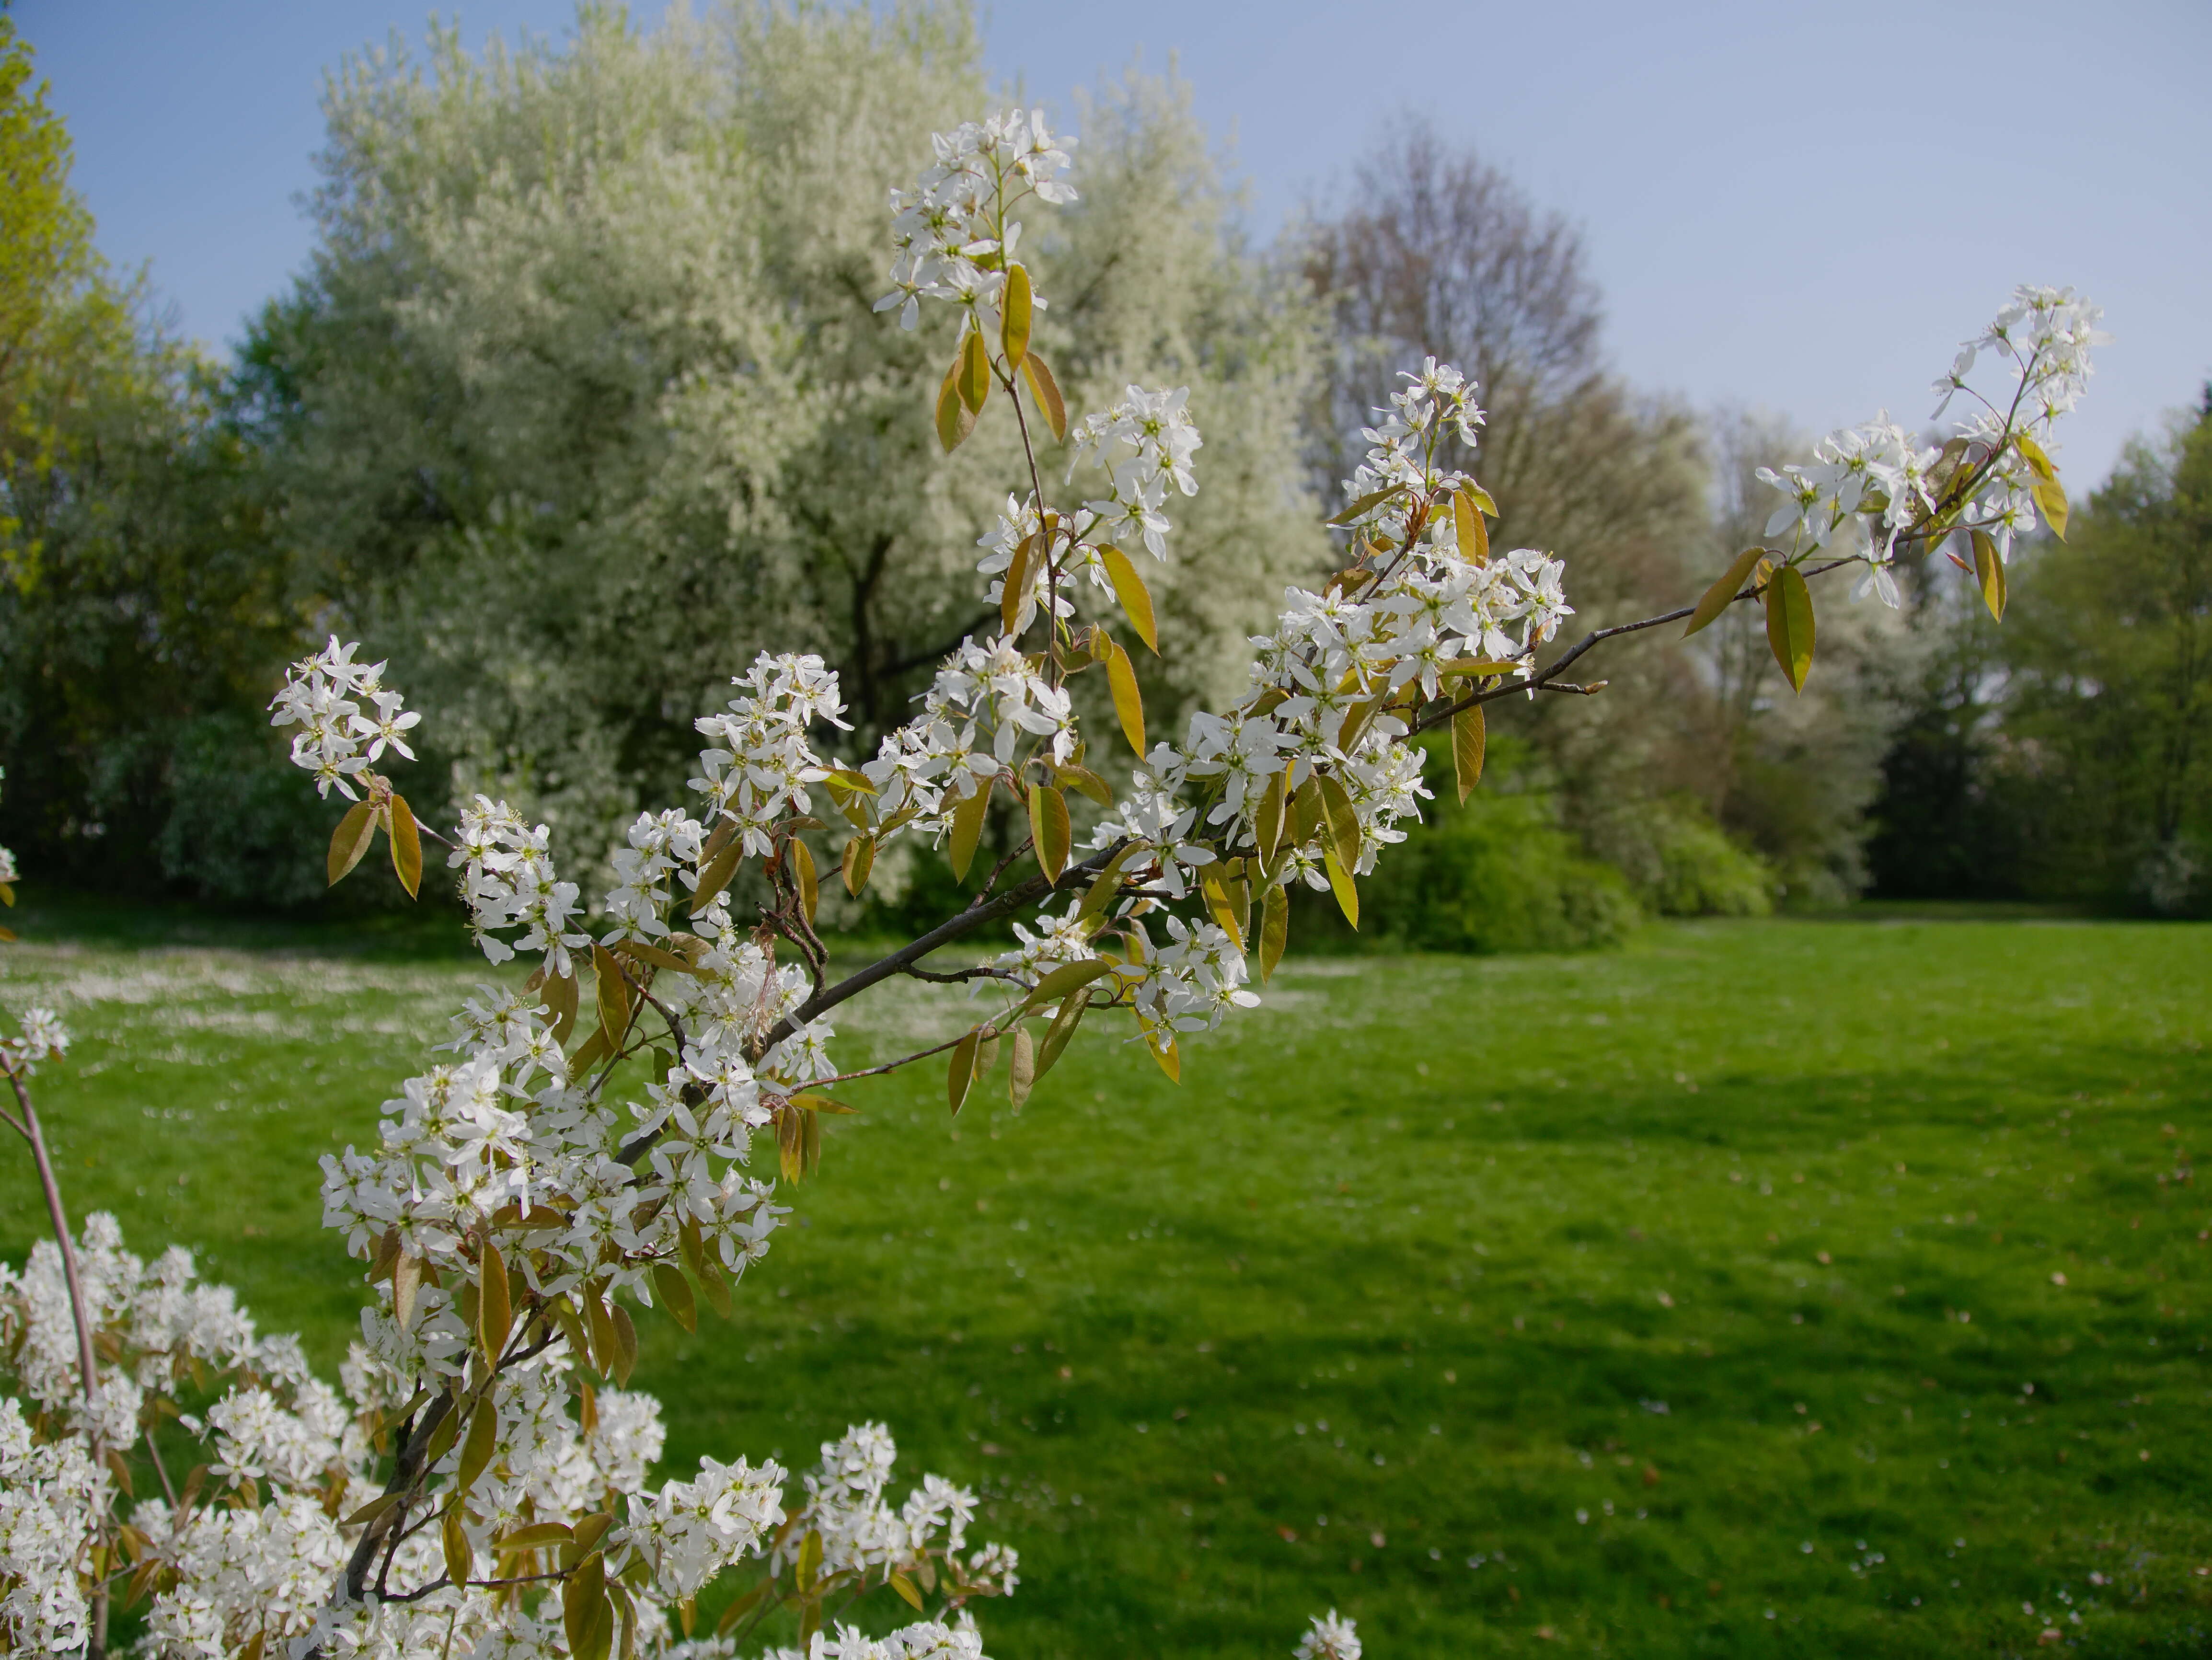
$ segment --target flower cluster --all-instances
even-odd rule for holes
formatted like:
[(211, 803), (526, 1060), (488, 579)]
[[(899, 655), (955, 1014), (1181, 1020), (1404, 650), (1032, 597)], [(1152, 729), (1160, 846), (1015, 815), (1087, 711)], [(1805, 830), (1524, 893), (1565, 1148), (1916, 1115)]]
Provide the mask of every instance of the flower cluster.
[[(1787, 497), (1769, 519), (1765, 535), (1791, 537), (1791, 552), (1863, 544), (1869, 584), (1892, 607), (1899, 602), (1889, 567), (1900, 534), (1928, 525), (1983, 532), (2007, 557), (2014, 537), (2033, 531), (2038, 520), (2038, 483), (2053, 478), (2043, 447), (2053, 423), (2076, 403), (2092, 371), (2090, 348), (2110, 339), (2096, 327), (2103, 311), (2068, 289), (2022, 285), (1982, 335), (1962, 344), (1949, 372), (1934, 383), (1939, 419), (1961, 392), (1979, 405), (1942, 446), (1922, 447), (1887, 416), (1831, 434), (1818, 443), (1810, 463), (1760, 470), (1759, 476)], [(2002, 409), (1967, 383), (1978, 359), (1985, 352), (2009, 364), (2015, 382)]]
[(976, 1594), (1011, 1596), (1018, 1584), (1018, 1554), (1005, 1545), (988, 1544), (962, 1559), (978, 1503), (975, 1493), (928, 1475), (895, 1510), (884, 1494), (896, 1460), (896, 1445), (884, 1425), (867, 1424), (851, 1428), (841, 1440), (822, 1444), (820, 1464), (803, 1480), (807, 1496), (777, 1554), (780, 1561), (794, 1562), (807, 1535), (819, 1537), (821, 1574), (851, 1576), (856, 1582), (895, 1572), (913, 1575), (934, 1556), (963, 1587)]
[(1355, 1621), (1340, 1618), (1333, 1608), (1326, 1616), (1311, 1616), (1311, 1629), (1303, 1637), (1294, 1652), (1297, 1660), (1360, 1660), (1363, 1647), (1357, 1635)]
[(701, 775), (690, 780), (691, 788), (706, 795), (714, 812), (735, 826), (747, 854), (768, 854), (774, 847), (771, 828), (777, 818), (807, 812), (811, 800), (807, 786), (827, 776), (827, 769), (808, 744), (808, 729), (817, 719), (845, 730), (837, 678), (817, 654), (770, 656), (763, 652), (738, 684), (747, 694), (728, 702), (726, 713), (701, 717), (695, 726), (714, 745), (700, 753)]
[(1076, 728), (1071, 698), (1006, 636), (987, 648), (965, 639), (933, 678), (918, 717), (884, 737), (876, 757), (859, 769), (876, 792), (876, 805), (887, 835), (899, 824), (912, 822), (923, 831), (942, 831), (951, 804), (966, 799), (1014, 763), (1025, 739), (1041, 742), (1057, 763), (1067, 761), (1075, 749)]
[(0, 1643), (11, 1651), (64, 1653), (84, 1645), (90, 1611), (86, 1592), (97, 1530), (111, 1500), (112, 1476), (94, 1457), (89, 1443), (79, 1438), (41, 1443), (25, 1418), (20, 1400), (0, 1400)]
[(995, 309), (1022, 228), (1007, 212), (1028, 194), (1047, 204), (1063, 204), (1078, 199), (1074, 189), (1061, 180), (1075, 138), (1052, 135), (1042, 111), (1017, 109), (933, 137), (936, 159), (911, 190), (895, 188), (890, 192), (896, 255), (891, 269), (892, 291), (876, 302), (875, 310), (899, 309), (902, 325), (911, 330), (918, 320), (921, 297), (950, 301), (965, 309), (968, 325), (980, 330), (996, 327)]
[(774, 1532), (782, 1519), (781, 1499), (786, 1472), (772, 1462), (754, 1468), (743, 1457), (728, 1465), (704, 1457), (698, 1477), (689, 1482), (669, 1481), (657, 1495), (630, 1494), (628, 1524), (616, 1535), (621, 1547), (635, 1552), (647, 1566), (658, 1587), (674, 1600), (689, 1599), (720, 1571), (758, 1554), (763, 1541)]
[[(931, 1475), (887, 1526), (873, 1517), (896, 1455), (879, 1426), (861, 1426), (828, 1447), (803, 1509), (787, 1517), (781, 1468), (703, 1459), (697, 1476), (649, 1489), (645, 1480), (665, 1439), (652, 1397), (608, 1389), (573, 1414), (568, 1361), (553, 1358), (503, 1376), (485, 1467), (467, 1494), (462, 1530), (477, 1560), (500, 1555), (536, 1590), (517, 1598), (494, 1586), (444, 1584), (451, 1560), (435, 1528), (412, 1531), (391, 1554), (390, 1589), (418, 1588), (409, 1602), (333, 1599), (331, 1588), (363, 1531), (359, 1512), (376, 1497), (379, 1444), (419, 1378), (356, 1343), (343, 1369), (343, 1395), (312, 1376), (295, 1337), (261, 1336), (229, 1289), (199, 1281), (189, 1253), (174, 1246), (149, 1265), (126, 1250), (112, 1216), (88, 1217), (76, 1251), (80, 1288), (102, 1353), (116, 1358), (97, 1384), (97, 1424), (82, 1410), (74, 1319), (59, 1250), (41, 1242), (20, 1272), (0, 1263), (0, 1363), (21, 1391), (0, 1402), (0, 1640), (11, 1649), (60, 1653), (84, 1644), (101, 1552), (118, 1540), (131, 1567), (157, 1587), (145, 1620), (150, 1653), (226, 1654), (252, 1640), (381, 1660), (436, 1652), (558, 1655), (566, 1650), (552, 1548), (501, 1543), (524, 1527), (615, 1518), (599, 1540), (609, 1575), (630, 1587), (639, 1654), (677, 1652), (666, 1614), (726, 1567), (769, 1557), (798, 1515), (837, 1541), (828, 1560), (915, 1569), (934, 1556), (964, 1597), (1012, 1591), (1012, 1554), (994, 1546), (957, 1561), (975, 1498)], [(194, 1438), (205, 1470), (181, 1496), (143, 1497), (119, 1523), (106, 1450), (131, 1447), (163, 1421)], [(982, 1652), (971, 1628), (925, 1620), (890, 1639), (889, 1656)], [(466, 1454), (457, 1446), (437, 1466), (448, 1486)], [(214, 1402), (196, 1414), (179, 1402), (213, 1389)], [(896, 1541), (888, 1556), (872, 1550), (877, 1536)]]
[(354, 784), (387, 747), (404, 758), (415, 758), (405, 736), (420, 721), (419, 714), (404, 710), (403, 696), (380, 684), (384, 663), (364, 665), (352, 660), (357, 644), (342, 645), (333, 635), (321, 653), (295, 663), (270, 706), (272, 727), (301, 728), (292, 739), (291, 760), (313, 775), (319, 794), (326, 798), (333, 787), (349, 800), (358, 800)]
[(1143, 545), (1155, 558), (1165, 561), (1172, 524), (1164, 511), (1170, 485), (1186, 496), (1197, 493), (1190, 461), (1203, 440), (1187, 411), (1188, 386), (1154, 392), (1131, 385), (1115, 405), (1089, 417), (1073, 431), (1069, 479), (1088, 453), (1107, 472), (1107, 493), (1069, 515), (1048, 517), (1036, 499), (1010, 496), (994, 529), (977, 540), (985, 552), (976, 569), (991, 581), (985, 597), (1003, 608), (1003, 584), (1024, 544), (1035, 538), (1048, 545), (1051, 556), (1026, 562), (1024, 591), (1017, 603), (1012, 633), (1019, 638), (1042, 608), (1062, 621), (1073, 617), (1076, 577), (1109, 599), (1118, 597), (1105, 550), (1120, 544)]
[[(589, 937), (570, 925), (580, 916), (580, 890), (575, 883), (558, 879), (550, 850), (550, 831), (546, 824), (528, 825), (505, 803), (478, 794), (463, 808), (459, 832), (447, 861), (465, 870), (461, 895), (470, 911), (471, 934), (489, 961), (496, 964), (512, 960), (519, 951), (545, 953), (549, 964), (562, 976), (574, 975), (570, 952), (587, 946)], [(513, 941), (501, 938), (498, 931), (520, 927), (525, 931)]]
[(26, 1079), (34, 1075), (40, 1062), (62, 1060), (72, 1039), (65, 1025), (53, 1011), (41, 1006), (32, 1006), (25, 1012), (19, 1023), (19, 1031), (14, 1037), (0, 1037), (0, 1067)]

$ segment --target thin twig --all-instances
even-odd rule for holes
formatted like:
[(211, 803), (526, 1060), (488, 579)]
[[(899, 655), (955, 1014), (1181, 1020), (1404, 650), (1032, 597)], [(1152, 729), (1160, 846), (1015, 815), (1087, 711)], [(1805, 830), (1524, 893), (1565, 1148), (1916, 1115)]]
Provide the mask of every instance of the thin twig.
[(910, 977), (927, 982), (943, 984), (963, 983), (984, 977), (1000, 978), (1018, 982), (1013, 971), (985, 965), (961, 970), (940, 972), (925, 970), (908, 964), (899, 971)]

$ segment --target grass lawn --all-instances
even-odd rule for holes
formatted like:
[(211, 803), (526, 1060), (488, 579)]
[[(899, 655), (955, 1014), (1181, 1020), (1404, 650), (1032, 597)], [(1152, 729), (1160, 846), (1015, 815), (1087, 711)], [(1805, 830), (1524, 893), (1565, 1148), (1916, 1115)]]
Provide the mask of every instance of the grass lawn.
[[(1086, 1034), (1018, 1120), (996, 1091), (948, 1124), (939, 1070), (856, 1086), (791, 1229), (747, 1282), (737, 1320), (688, 1335), (655, 1319), (639, 1379), (667, 1403), (673, 1468), (712, 1450), (811, 1462), (817, 1443), (859, 1418), (889, 1421), (910, 1477), (932, 1468), (986, 1489), (988, 1531), (1024, 1553), (1022, 1594), (982, 1613), (994, 1656), (1286, 1655), (1309, 1610), (1355, 1614), (1374, 1657), (1498, 1654), (1943, 1656), (2045, 1651), (2200, 1656), (2212, 1649), (2211, 1243), (2190, 1158), (2208, 1138), (2212, 927), (1884, 918), (1667, 926), (1607, 956), (1291, 960), (1256, 1015), (1188, 1051), (1180, 1089), (1104, 1031)], [(313, 1157), (361, 1138), (478, 969), (450, 957), (146, 948), (82, 933), (0, 955), (0, 1004), (61, 996), (82, 1041), (45, 1094), (75, 1208), (112, 1207), (141, 1251), (181, 1239), (326, 1363), (340, 1353), (358, 1305), (352, 1272), (318, 1225)], [(848, 1029), (864, 1050), (949, 1029), (962, 1005), (908, 984)], [(0, 1161), (0, 1250), (16, 1258), (44, 1225), (26, 1159)]]

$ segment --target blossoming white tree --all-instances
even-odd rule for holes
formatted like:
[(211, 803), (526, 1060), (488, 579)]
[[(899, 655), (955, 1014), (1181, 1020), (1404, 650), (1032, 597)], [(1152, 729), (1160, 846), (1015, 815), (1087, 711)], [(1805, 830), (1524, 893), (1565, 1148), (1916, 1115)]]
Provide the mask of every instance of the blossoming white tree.
[[(1068, 201), (1066, 142), (1023, 111), (938, 136), (934, 165), (892, 199), (897, 252), (882, 311), (957, 307), (961, 339), (935, 412), (948, 451), (1002, 398), (1029, 463), (980, 561), (1000, 629), (953, 651), (908, 721), (866, 758), (839, 759), (840, 687), (817, 656), (763, 654), (701, 732), (696, 806), (641, 815), (596, 905), (556, 873), (547, 830), (479, 795), (448, 835), (422, 825), (379, 763), (410, 756), (404, 698), (339, 641), (296, 666), (272, 707), (301, 767), (352, 803), (331, 839), (329, 879), (346, 876), (383, 833), (399, 882), (417, 890), (427, 839), (445, 848), (486, 958), (531, 967), (456, 1016), (452, 1052), (386, 1103), (379, 1144), (324, 1159), (324, 1212), (374, 1288), (337, 1391), (310, 1376), (292, 1339), (268, 1339), (178, 1250), (143, 1265), (100, 1216), (74, 1242), (44, 1152), (28, 1082), (68, 1040), (51, 1013), (30, 1010), (0, 1055), (49, 1198), (57, 1240), (0, 1280), (0, 1351), (23, 1392), (0, 1407), (0, 1639), (11, 1647), (101, 1652), (110, 1596), (150, 1600), (146, 1645), (160, 1654), (337, 1656), (729, 1655), (775, 1609), (793, 1610), (810, 1658), (981, 1654), (968, 1604), (1016, 1587), (1014, 1552), (968, 1541), (974, 1495), (931, 1475), (894, 1508), (890, 1435), (865, 1425), (830, 1446), (796, 1495), (776, 1465), (704, 1461), (696, 1477), (647, 1487), (663, 1440), (653, 1402), (624, 1389), (638, 1349), (632, 1308), (724, 1315), (787, 1213), (778, 1189), (817, 1165), (836, 1084), (945, 1054), (954, 1113), (1006, 1058), (1007, 1093), (1019, 1105), (1088, 1018), (1123, 1017), (1158, 1066), (1179, 1078), (1184, 1039), (1251, 1004), (1286, 946), (1291, 882), (1332, 892), (1356, 927), (1359, 883), (1425, 795), (1414, 735), (1448, 725), (1462, 797), (1481, 774), (1486, 705), (1506, 697), (1597, 693), (1566, 675), (1602, 639), (1758, 602), (1784, 673), (1802, 687), (1815, 643), (1810, 579), (1856, 565), (1886, 599), (1899, 551), (1965, 539), (1991, 612), (2001, 614), (2011, 538), (2066, 509), (2043, 439), (2081, 390), (2097, 312), (2063, 290), (2022, 289), (1938, 386), (1948, 398), (1988, 350), (2016, 371), (2013, 392), (1927, 450), (1885, 420), (1826, 440), (1811, 464), (1772, 476), (1787, 497), (1768, 531), (1696, 604), (1540, 654), (1571, 615), (1559, 558), (1489, 544), (1489, 496), (1437, 458), (1447, 435), (1471, 447), (1483, 418), (1474, 385), (1431, 360), (1380, 410), (1342, 513), (1344, 566), (1316, 591), (1292, 588), (1234, 707), (1194, 715), (1180, 742), (1149, 739), (1129, 649), (1154, 642), (1144, 561), (1168, 557), (1171, 502), (1196, 490), (1199, 438), (1179, 392), (1141, 389), (1071, 425), (1050, 368), (1027, 344), (1041, 297), (1018, 252), (1021, 204)], [(1029, 830), (955, 916), (835, 984), (816, 923), (820, 848), (857, 896), (882, 848), (902, 836), (943, 842), (964, 881), (1002, 791)], [(956, 1039), (882, 1065), (841, 1072), (828, 1016), (896, 975), (967, 984), (978, 1014)], [(1082, 731), (1071, 682), (1097, 669), (1132, 757), (1118, 791)], [(1030, 909), (1011, 951), (951, 971), (922, 966), (939, 948)], [(884, 1586), (924, 1617), (878, 1640), (841, 1623), (851, 1598)], [(206, 1450), (179, 1489), (160, 1462), (152, 1429), (169, 1419)], [(1358, 1639), (1334, 1613), (1314, 1621), (1297, 1653), (1358, 1660)], [(697, 1598), (721, 1574), (751, 1576), (710, 1634), (697, 1630)], [(1063, 489), (1047, 486), (1034, 420), (1072, 448)], [(133, 1499), (125, 1452), (144, 1446), (161, 1491)], [(730, 885), (750, 860), (768, 897), (740, 917)]]

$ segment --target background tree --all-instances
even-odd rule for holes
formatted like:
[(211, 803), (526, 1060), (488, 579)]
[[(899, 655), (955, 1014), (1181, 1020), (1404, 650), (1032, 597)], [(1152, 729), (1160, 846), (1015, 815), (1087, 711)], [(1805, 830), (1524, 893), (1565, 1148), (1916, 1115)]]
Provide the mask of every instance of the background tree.
[(118, 283), (91, 246), (92, 218), (68, 183), (70, 143), (9, 17), (0, 18), (0, 749), (9, 769), (9, 835), (53, 869), (111, 890), (145, 891), (166, 881), (218, 897), (307, 893), (295, 866), (313, 819), (276, 771), (282, 752), (268, 741), (259, 708), (298, 632), (253, 483), (253, 456), (230, 414), (222, 372), (153, 320), (145, 282)]
[[(328, 597), (438, 711), (453, 787), (524, 799), (595, 857), (641, 803), (681, 787), (697, 744), (690, 723), (764, 645), (821, 650), (845, 678), (864, 754), (946, 651), (988, 620), (965, 583), (1018, 450), (1012, 431), (989, 431), (945, 465), (928, 417), (953, 337), (946, 319), (912, 333), (881, 326), (882, 179), (902, 174), (982, 92), (977, 35), (964, 5), (800, 13), (741, 3), (643, 34), (613, 13), (580, 11), (572, 42), (467, 56), (452, 33), (434, 34), (423, 65), (399, 52), (352, 61), (331, 85), (313, 271), (258, 324), (250, 348), (289, 538)], [(1036, 337), (1073, 404), (1103, 401), (1130, 380), (1185, 385), (1209, 435), (1207, 485), (1179, 530), (1152, 693), (1176, 705), (1240, 681), (1244, 636), (1265, 623), (1285, 573), (1320, 568), (1322, 541), (1297, 467), (1297, 409), (1310, 356), (1301, 317), (1230, 238), (1229, 198), (1182, 94), (1132, 77), (1083, 112), (1078, 207), (1024, 252), (1058, 296)]]
[[(1399, 374), (1432, 356), (1462, 364), (1480, 382), (1486, 411), (1477, 468), (1500, 505), (1505, 543), (1575, 550), (1578, 618), (1601, 627), (1657, 610), (1758, 542), (1778, 498), (1754, 470), (1788, 459), (1797, 446), (1779, 423), (1726, 411), (1705, 423), (1677, 406), (1638, 397), (1604, 366), (1601, 301), (1576, 228), (1560, 215), (1543, 211), (1504, 173), (1418, 124), (1401, 126), (1356, 167), (1342, 208), (1320, 216), (1303, 233), (1302, 269), (1330, 315), (1328, 373), (1310, 410), (1310, 448), (1318, 477), (1338, 477)], [(1534, 714), (1533, 787), (1557, 786), (1566, 819), (1592, 852), (1621, 867), (1646, 903), (1666, 911), (1764, 910), (1777, 889), (1804, 901), (1833, 903), (1857, 891), (1863, 807), (1873, 791), (1886, 714), (1860, 695), (1856, 664), (1882, 625), (1857, 608), (1830, 607), (1822, 620), (1843, 672), (1798, 698), (1781, 684), (1756, 620), (1736, 617), (1688, 648), (1654, 638), (1607, 661), (1610, 690), (1601, 698), (1553, 700)]]

